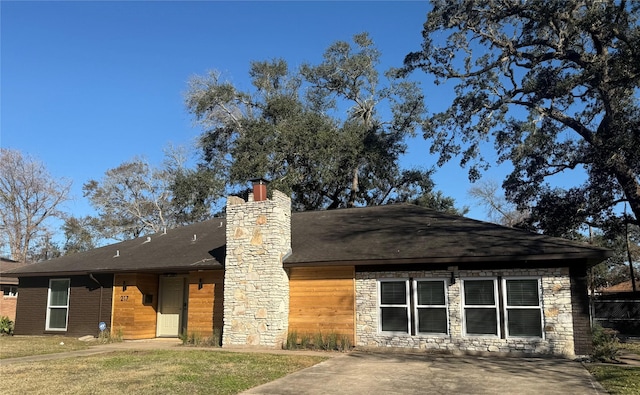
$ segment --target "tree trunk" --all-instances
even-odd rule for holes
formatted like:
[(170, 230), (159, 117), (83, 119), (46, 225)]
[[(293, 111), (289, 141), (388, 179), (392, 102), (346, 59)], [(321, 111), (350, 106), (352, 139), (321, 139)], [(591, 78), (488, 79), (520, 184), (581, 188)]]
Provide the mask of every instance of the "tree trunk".
[(349, 201), (347, 202), (347, 206), (351, 208), (355, 207), (355, 203), (357, 196), (359, 182), (358, 181), (358, 167), (354, 168), (353, 173), (352, 183)]

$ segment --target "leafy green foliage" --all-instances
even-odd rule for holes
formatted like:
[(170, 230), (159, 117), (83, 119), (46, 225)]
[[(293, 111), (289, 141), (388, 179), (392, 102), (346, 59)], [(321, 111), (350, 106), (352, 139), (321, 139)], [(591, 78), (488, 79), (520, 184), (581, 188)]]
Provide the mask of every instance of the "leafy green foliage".
[(180, 336), (181, 341), (183, 346), (202, 347), (221, 347), (221, 334), (220, 330), (216, 328), (214, 332), (213, 336), (203, 336), (197, 332), (189, 332)]
[(95, 218), (88, 216), (81, 218), (71, 216), (71, 217), (66, 218), (62, 228), (65, 238), (64, 250), (65, 254), (71, 254), (90, 250), (96, 247), (99, 237), (99, 235), (97, 231), (98, 225)]
[[(455, 83), (455, 98), (447, 110), (432, 115), (425, 124), (424, 136), (432, 141), (431, 152), (439, 154), (439, 165), (459, 155), (461, 165), (468, 166), (470, 179), (477, 180), (490, 163), (482, 153), (487, 142), (493, 142), (498, 155), (498, 163), (511, 162), (514, 169), (504, 182), (507, 199), (518, 204), (518, 209), (530, 212), (531, 226), (563, 236), (569, 235), (584, 222), (606, 230), (621, 222), (640, 223), (640, 108), (638, 101), (640, 90), (640, 2), (535, 0), (531, 1), (467, 0), (453, 2), (442, 0), (433, 2), (423, 30), (422, 50), (407, 54), (403, 74), (419, 68), (434, 77), (436, 83)], [(552, 177), (561, 173), (576, 173), (574, 186), (566, 189), (553, 188)], [(633, 215), (620, 215), (619, 204), (627, 202)]]
[(593, 350), (592, 357), (596, 360), (606, 362), (616, 361), (620, 348), (620, 346), (616, 331), (601, 326), (597, 324), (595, 324), (592, 329), (593, 343)]
[(352, 347), (352, 343), (351, 338), (347, 335), (342, 335), (334, 332), (326, 333), (316, 332), (318, 333), (299, 333), (296, 331), (290, 331), (287, 336), (287, 341), (283, 348), (290, 350), (306, 349), (330, 351), (339, 351), (343, 352), (350, 351)]
[[(625, 239), (625, 231), (619, 230), (608, 235), (599, 232), (592, 235), (591, 242), (595, 245), (608, 248), (613, 251), (613, 255), (604, 262), (597, 265), (591, 269), (590, 280), (592, 289), (597, 289), (607, 287), (630, 280), (631, 276), (628, 258), (630, 252), (635, 263), (640, 255), (640, 228), (636, 226), (629, 226), (629, 243)], [(640, 274), (637, 269), (634, 272), (637, 284), (640, 284)]]
[(6, 316), (1, 316), (0, 319), (0, 335), (13, 335), (14, 326), (14, 322), (11, 320)]
[(188, 224), (203, 221), (211, 217), (211, 210), (216, 199), (221, 196), (223, 188), (223, 183), (213, 172), (208, 169), (204, 168), (200, 170), (182, 168), (172, 171), (173, 179), (169, 187), (173, 195), (172, 204), (176, 223), (181, 224)]
[[(252, 62), (249, 72), (254, 90), (245, 92), (238, 89), (215, 72), (191, 79), (186, 99), (186, 106), (204, 130), (200, 140), (203, 162), (200, 171), (208, 171), (224, 180), (230, 193), (243, 192), (248, 179), (262, 177), (271, 180), (271, 187), (292, 195), (294, 210), (306, 210), (382, 204), (420, 198), (423, 193), (430, 193), (433, 185), (430, 179), (431, 171), (400, 169), (399, 159), (406, 149), (405, 139), (412, 135), (421, 122), (424, 109), (422, 94), (415, 83), (389, 78), (382, 84), (377, 70), (380, 55), (367, 34), (360, 34), (353, 37), (353, 43), (338, 41), (325, 50), (323, 61), (317, 65), (305, 65), (293, 72), (283, 59)], [(387, 119), (382, 117), (383, 112), (390, 114)], [(199, 176), (190, 174), (191, 179)]]

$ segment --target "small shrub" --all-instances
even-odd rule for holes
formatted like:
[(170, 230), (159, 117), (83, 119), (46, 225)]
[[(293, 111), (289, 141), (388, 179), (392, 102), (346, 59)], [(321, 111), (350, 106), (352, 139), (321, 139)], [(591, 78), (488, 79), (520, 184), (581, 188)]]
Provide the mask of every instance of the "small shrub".
[(314, 334), (313, 337), (312, 348), (316, 350), (323, 349), (325, 349), (324, 344), (324, 340), (323, 336), (321, 332)]
[(337, 333), (329, 333), (325, 338), (323, 343), (323, 347), (322, 349), (330, 351), (333, 350), (338, 350), (338, 337)]
[(605, 362), (609, 362), (616, 361), (619, 352), (620, 346), (616, 331), (608, 328), (604, 328), (597, 324), (592, 327), (593, 343), (593, 352), (592, 357), (597, 360)]
[(214, 342), (213, 346), (216, 347), (221, 347), (222, 345), (222, 336), (221, 329), (219, 328), (214, 328), (213, 337), (213, 342)]
[(320, 332), (312, 334), (306, 333), (299, 333), (296, 331), (290, 331), (287, 336), (287, 340), (284, 348), (291, 350), (302, 349), (333, 351), (348, 351), (352, 348), (351, 337), (333, 332), (325, 335)]
[(14, 327), (14, 322), (7, 317), (7, 316), (4, 316), (0, 317), (0, 335), (13, 335)]
[(305, 349), (311, 348), (312, 346), (311, 335), (309, 334), (301, 334), (300, 337), (300, 348)]
[(352, 338), (346, 335), (341, 335), (340, 338), (339, 346), (338, 350), (343, 352), (351, 350), (352, 346), (351, 339)]
[(120, 328), (115, 331), (115, 333), (107, 329), (103, 331), (101, 331), (98, 337), (98, 342), (104, 344), (110, 343), (121, 342), (123, 341), (123, 333), (121, 328)]
[(202, 347), (220, 347), (220, 330), (214, 330), (213, 336), (209, 337), (203, 337), (199, 332), (195, 332), (183, 333), (180, 337), (181, 341), (184, 346)]
[(298, 341), (298, 333), (295, 331), (290, 331), (289, 333), (288, 331), (285, 347), (285, 349), (289, 350), (293, 350), (301, 348), (300, 347)]

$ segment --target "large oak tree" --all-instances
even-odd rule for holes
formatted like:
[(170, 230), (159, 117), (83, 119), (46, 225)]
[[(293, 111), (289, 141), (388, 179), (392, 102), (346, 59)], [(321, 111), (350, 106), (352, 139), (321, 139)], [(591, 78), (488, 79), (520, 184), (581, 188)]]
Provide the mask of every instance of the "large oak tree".
[[(482, 151), (483, 143), (494, 142), (499, 162), (511, 162), (513, 169), (504, 182), (507, 197), (522, 209), (529, 209), (535, 225), (549, 233), (565, 234), (585, 222), (606, 229), (622, 222), (640, 224), (640, 108), (638, 102), (640, 79), (640, 2), (625, 1), (493, 0), (433, 1), (424, 26), (422, 48), (406, 56), (404, 73), (419, 69), (434, 77), (437, 83), (454, 83), (456, 95), (447, 110), (432, 115), (425, 125), (425, 137), (432, 141), (432, 152), (439, 154), (441, 164), (459, 155), (462, 165), (468, 166), (471, 179), (476, 180), (488, 164)], [(576, 172), (575, 184), (560, 188), (549, 181), (555, 174)], [(631, 211), (626, 216), (621, 209), (626, 203)]]
[(295, 210), (327, 209), (360, 205), (374, 205), (411, 200), (453, 209), (452, 200), (431, 192), (433, 185), (429, 171), (400, 168), (399, 159), (406, 151), (406, 140), (420, 125), (425, 110), (421, 91), (415, 83), (393, 78), (383, 78), (379, 75), (380, 55), (367, 34), (355, 35), (352, 43), (340, 41), (331, 45), (324, 53), (323, 61), (316, 65), (305, 64), (298, 70), (291, 70), (284, 60), (256, 61), (250, 65), (251, 89), (242, 91), (215, 72), (192, 78), (186, 97), (187, 107), (204, 130), (200, 140), (203, 157), (203, 167), (224, 179), (231, 192), (242, 190), (250, 178), (263, 177), (270, 179), (273, 187), (291, 195)]

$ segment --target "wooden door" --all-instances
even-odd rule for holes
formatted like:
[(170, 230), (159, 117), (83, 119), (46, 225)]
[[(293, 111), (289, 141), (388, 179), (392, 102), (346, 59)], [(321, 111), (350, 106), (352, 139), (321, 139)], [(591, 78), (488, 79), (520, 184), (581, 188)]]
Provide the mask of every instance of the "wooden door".
[(181, 329), (184, 300), (184, 277), (160, 277), (160, 294), (157, 325), (157, 337), (179, 337)]

